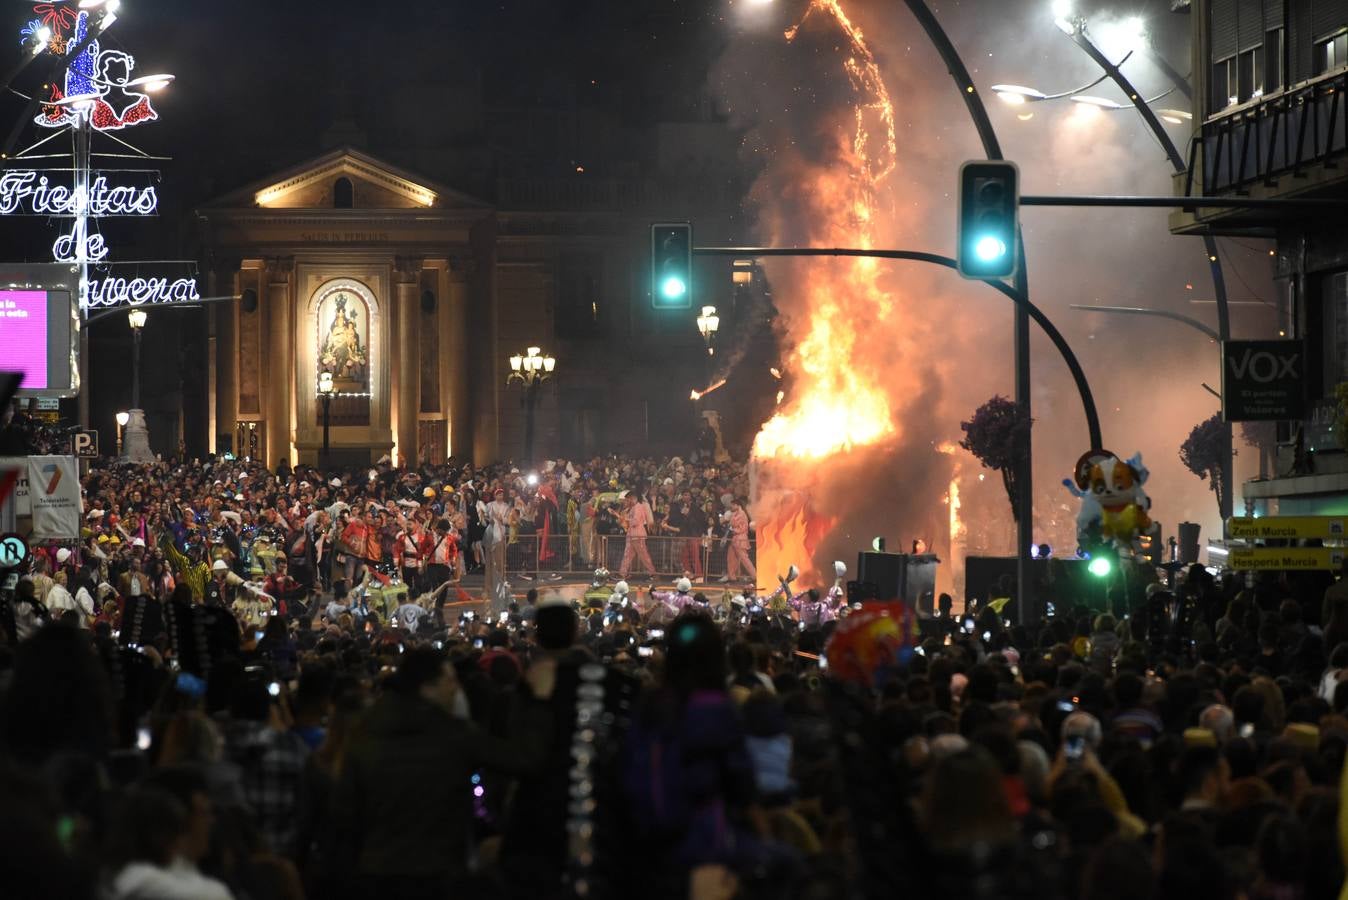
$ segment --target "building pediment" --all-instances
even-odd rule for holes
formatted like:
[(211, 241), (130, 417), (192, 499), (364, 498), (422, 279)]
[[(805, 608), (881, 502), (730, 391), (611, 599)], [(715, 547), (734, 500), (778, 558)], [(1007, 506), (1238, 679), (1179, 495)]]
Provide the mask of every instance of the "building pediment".
[(463, 209), (486, 210), (489, 206), (481, 201), (351, 148), (345, 147), (305, 162), (206, 204), (206, 209), (328, 210), (338, 208), (377, 210), (413, 209)]

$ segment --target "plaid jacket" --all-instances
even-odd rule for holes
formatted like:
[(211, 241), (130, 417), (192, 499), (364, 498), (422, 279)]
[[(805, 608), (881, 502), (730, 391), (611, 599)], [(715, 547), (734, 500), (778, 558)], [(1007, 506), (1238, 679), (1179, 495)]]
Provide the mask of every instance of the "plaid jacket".
[(262, 722), (232, 722), (227, 729), (227, 743), (230, 757), (241, 769), (243, 794), (266, 845), (274, 852), (290, 857), (294, 857), (300, 790), (305, 762), (310, 750), (301, 737), (291, 731), (279, 732)]

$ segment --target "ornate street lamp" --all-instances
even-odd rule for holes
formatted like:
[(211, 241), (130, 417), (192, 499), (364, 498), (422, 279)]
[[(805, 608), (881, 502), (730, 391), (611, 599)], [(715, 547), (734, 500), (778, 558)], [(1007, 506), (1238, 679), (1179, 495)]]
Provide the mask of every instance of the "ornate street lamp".
[(132, 380), (132, 390), (131, 409), (140, 409), (140, 360), (142, 333), (147, 321), (148, 315), (144, 309), (137, 308), (131, 310), (128, 314), (128, 321), (133, 333)]
[(326, 474), (329, 467), (330, 439), (330, 408), (331, 400), (335, 390), (334, 380), (331, 372), (324, 371), (318, 374), (317, 391), (323, 402), (323, 440), (321, 466)]
[(522, 404), (526, 407), (525, 462), (532, 465), (534, 444), (535, 416), (538, 391), (544, 381), (551, 377), (556, 368), (556, 359), (550, 355), (543, 355), (541, 348), (534, 346), (527, 348), (524, 355), (515, 354), (509, 358), (511, 371), (507, 378), (507, 385), (517, 381), (523, 386)]

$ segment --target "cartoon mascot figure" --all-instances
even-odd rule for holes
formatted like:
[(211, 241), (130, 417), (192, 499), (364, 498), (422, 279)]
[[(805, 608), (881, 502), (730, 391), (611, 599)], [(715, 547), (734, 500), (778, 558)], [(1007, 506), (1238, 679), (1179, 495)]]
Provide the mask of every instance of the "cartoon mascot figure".
[(1150, 501), (1142, 487), (1149, 474), (1141, 462), (1141, 457), (1138, 453), (1127, 462), (1111, 456), (1094, 464), (1090, 470), (1089, 492), (1099, 509), (1101, 538), (1112, 540), (1120, 548), (1129, 548), (1137, 537), (1149, 530), (1152, 524), (1148, 514)]
[(1064, 484), (1082, 502), (1077, 522), (1079, 545), (1091, 546), (1103, 541), (1111, 541), (1122, 549), (1130, 548), (1134, 540), (1153, 529), (1149, 515), (1150, 499), (1142, 488), (1150, 475), (1143, 465), (1140, 452), (1126, 462), (1108, 451), (1097, 451), (1084, 455), (1078, 462), (1073, 480), (1065, 480)]

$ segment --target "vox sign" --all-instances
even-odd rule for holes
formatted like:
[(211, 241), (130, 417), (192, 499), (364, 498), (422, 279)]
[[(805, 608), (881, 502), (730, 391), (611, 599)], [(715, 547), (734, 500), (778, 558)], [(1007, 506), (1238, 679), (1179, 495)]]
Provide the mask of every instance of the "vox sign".
[(1305, 356), (1303, 342), (1296, 340), (1265, 340), (1261, 341), (1227, 341), (1223, 343), (1222, 402), (1224, 420), (1228, 422), (1274, 420), (1296, 420), (1305, 416)]

